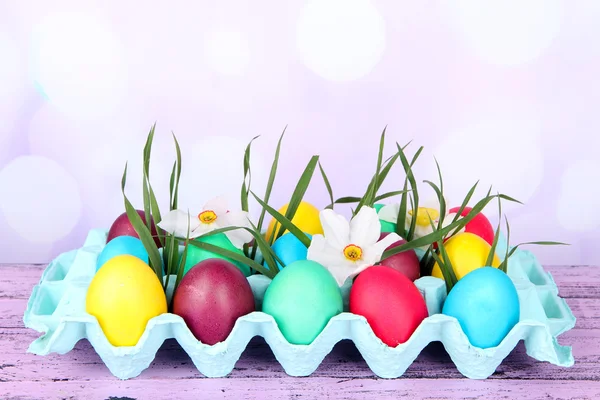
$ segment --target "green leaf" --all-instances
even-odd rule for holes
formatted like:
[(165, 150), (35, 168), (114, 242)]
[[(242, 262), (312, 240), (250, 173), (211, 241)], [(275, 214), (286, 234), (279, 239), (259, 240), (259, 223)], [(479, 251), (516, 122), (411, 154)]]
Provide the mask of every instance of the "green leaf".
[(506, 250), (505, 257), (503, 261), (500, 265), (499, 267), (503, 272), (507, 273), (507, 268), (509, 256), (510, 244), (510, 228), (507, 217), (505, 216), (506, 227), (507, 229)]
[(260, 136), (254, 136), (248, 144), (245, 150), (243, 163), (244, 173), (242, 186), (241, 193), (241, 204), (242, 210), (247, 212), (249, 208), (248, 205), (248, 195), (250, 190), (251, 184), (250, 158), (251, 146), (254, 140), (255, 140)]
[(333, 203), (338, 204), (346, 204), (357, 203), (362, 199), (359, 197), (355, 197), (349, 196), (347, 197), (342, 197), (334, 201), (336, 202)]
[[(281, 145), (287, 126), (286, 126), (283, 131), (278, 141), (276, 149), (274, 158), (270, 172), (265, 192), (264, 200), (267, 204), (269, 201), (277, 171), (280, 154)], [(257, 225), (257, 230), (261, 233), (266, 211), (264, 208), (261, 211)], [(257, 248), (253, 247), (250, 259), (254, 259), (256, 255)]]
[(332, 188), (329, 180), (324, 170), (320, 161), (319, 161), (318, 165), (325, 185), (329, 195), (330, 199), (330, 204), (325, 208), (332, 209), (333, 209), (335, 204), (333, 196)]
[(125, 194), (126, 179), (127, 171), (127, 163), (125, 167), (121, 183), (121, 187), (124, 199), (125, 207), (127, 216), (149, 255), (150, 266), (155, 272), (162, 285), (162, 267), (160, 254), (152, 236), (150, 229), (145, 224)]
[(493, 196), (488, 196), (477, 203), (467, 215), (439, 230), (428, 234), (422, 237), (410, 241), (406, 243), (385, 251), (382, 256), (382, 259), (384, 259), (401, 252), (404, 251), (430, 245), (431, 243), (441, 241), (450, 232), (454, 230), (460, 230), (469, 222), (492, 200), (498, 196), (495, 195)]
[(498, 197), (499, 219), (498, 225), (494, 235), (494, 237), (491, 248), (488, 255), (485, 266), (492, 266), (493, 261), (495, 254), (496, 249), (500, 234), (500, 230), (502, 221), (502, 216), (501, 197)]
[(311, 240), (297, 227), (288, 219), (283, 215), (259, 198), (255, 193), (251, 192), (257, 202), (269, 212), (283, 227), (291, 233), (298, 238), (303, 245), (308, 248), (310, 246)]
[[(186, 237), (184, 243), (184, 247), (182, 256), (178, 266), (177, 272), (176, 285), (175, 283), (174, 294), (177, 289), (182, 279), (184, 271), (187, 258), (187, 252), (190, 240), (189, 238), (190, 234), (190, 221), (188, 218), (188, 223)], [(188, 214), (189, 216), (189, 209)]]
[[(412, 190), (411, 192), (412, 196), (411, 198), (413, 202), (412, 209), (416, 211), (418, 210), (419, 202), (418, 189), (414, 175), (412, 171), (412, 167), (416, 161), (423, 150), (423, 146), (421, 146), (415, 154), (412, 161), (409, 163), (407, 158), (401, 146), (396, 142), (399, 156)], [(406, 236), (406, 240), (408, 241), (412, 240), (416, 227), (416, 223), (417, 219), (415, 215), (415, 217), (411, 218), (411, 224), (408, 232)], [(399, 216), (398, 225), (400, 222), (400, 214)], [(404, 223), (405, 215), (402, 219)], [(406, 213), (406, 210), (403, 211)]]
[[(288, 220), (292, 220), (300, 204), (301, 203), (312, 178), (314, 171), (319, 160), (319, 156), (314, 155), (307, 165), (299, 180), (288, 204), (288, 207), (286, 211), (285, 216)], [(274, 232), (277, 232), (275, 236), (275, 240), (283, 235), (285, 231), (277, 222), (275, 225)], [(266, 198), (264, 201), (267, 202)]]
[(172, 132), (176, 150), (176, 163), (174, 166), (172, 175), (171, 180), (171, 202), (170, 209), (173, 210), (177, 209), (178, 205), (178, 199), (179, 185), (181, 174), (182, 167), (181, 160), (182, 159), (180, 146), (176, 137), (174, 133)]
[(377, 182), (375, 193), (378, 193), (383, 183), (387, 177), (391, 169), (399, 157), (398, 152), (386, 160), (384, 164), (378, 177)]
[(214, 253), (241, 263), (257, 271), (270, 278), (272, 278), (275, 276), (276, 272), (265, 268), (261, 265), (257, 263), (253, 260), (240, 254), (211, 244), (193, 240), (189, 244)]
[(161, 247), (164, 246), (165, 240), (164, 234), (158, 225), (162, 219), (160, 211), (155, 194), (151, 185), (149, 172), (151, 152), (153, 140), (155, 132), (156, 122), (151, 129), (144, 148), (143, 161), (143, 188), (144, 210), (146, 218), (146, 224), (149, 229), (152, 229), (152, 224), (154, 229), (156, 229)]
[(462, 213), (467, 206), (475, 191), (479, 183), (479, 179), (471, 188), (464, 199), (463, 202), (459, 208), (459, 209), (455, 215), (452, 222), (456, 222), (460, 217)]

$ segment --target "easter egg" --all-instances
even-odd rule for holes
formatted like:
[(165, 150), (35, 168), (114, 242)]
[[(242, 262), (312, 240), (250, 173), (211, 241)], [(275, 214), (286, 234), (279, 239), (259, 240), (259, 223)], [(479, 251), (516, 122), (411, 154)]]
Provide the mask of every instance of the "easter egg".
[(273, 316), (281, 332), (289, 343), (306, 345), (312, 343), (325, 327), (331, 318), (343, 311), (343, 303), (341, 291), (331, 273), (319, 263), (307, 260), (300, 260), (288, 265), (279, 272), (272, 281), (265, 292), (263, 304), (263, 312)]
[[(294, 216), (291, 221), (296, 226), (302, 231), (311, 235), (318, 234), (323, 234), (323, 230), (320, 221), (319, 210), (310, 203), (302, 201), (298, 207)], [(280, 224), (273, 218), (270, 222), (265, 237), (268, 241), (276, 225), (279, 229)], [(281, 214), (285, 215), (289, 205), (288, 203), (278, 210)]]
[[(273, 243), (272, 248), (274, 252), (285, 265), (288, 265), (299, 260), (306, 260), (308, 249), (296, 236), (288, 232), (279, 238)], [(282, 268), (281, 264), (277, 262), (278, 269)], [(313, 235), (307, 234), (306, 235), (310, 240)]]
[[(483, 238), (471, 233), (463, 232), (452, 236), (444, 245), (445, 249), (447, 253), (457, 279), (461, 279), (470, 272), (486, 265), (487, 260), (491, 247)], [(444, 279), (437, 261), (432, 269), (432, 276)], [(497, 268), (500, 264), (500, 260), (495, 254), (491, 265)]]
[[(414, 250), (405, 250), (380, 261), (381, 265), (387, 266), (400, 272), (413, 281), (420, 277), (420, 267), (419, 258)], [(401, 245), (407, 243), (404, 239), (400, 239), (386, 248), (388, 250)], [(381, 233), (380, 240), (387, 236), (390, 233)]]
[[(396, 224), (380, 219), (379, 222), (380, 220), (381, 227), (380, 232), (395, 232), (396, 230)], [(384, 207), (384, 204), (374, 204), (374, 209), (375, 209), (378, 214), (380, 210), (380, 209)]]
[[(464, 230), (466, 232), (474, 234), (484, 239), (488, 244), (492, 245), (494, 238), (495, 233), (493, 228), (490, 222), (486, 216), (482, 213), (478, 213), (470, 222), (465, 225)], [(450, 208), (448, 218), (453, 219), (455, 214), (460, 210), (460, 207)], [(461, 214), (464, 218), (472, 209), (471, 207), (465, 207)]]
[[(109, 230), (107, 238), (107, 243), (116, 237), (123, 236), (131, 236), (139, 239), (139, 236), (135, 230), (128, 217), (126, 213), (123, 213), (114, 221)], [(162, 247), (159, 240), (157, 231), (155, 226), (153, 222), (151, 228), (151, 233), (158, 248)], [(146, 223), (145, 212), (137, 209), (136, 211), (141, 218), (144, 223)]]
[[(230, 262), (240, 269), (244, 276), (251, 276), (251, 268), (242, 263), (216, 253), (195, 246), (189, 242), (187, 250), (186, 261), (184, 267), (184, 275), (193, 267), (200, 262), (209, 259), (222, 259)], [(224, 233), (221, 233), (195, 239), (193, 240), (200, 242), (210, 244), (238, 254), (244, 256), (243, 251), (234, 246)]]
[(386, 266), (372, 266), (361, 272), (355, 280), (350, 291), (349, 306), (351, 313), (364, 316), (375, 334), (382, 342), (391, 347), (395, 347), (399, 344), (406, 342), (417, 328), (428, 315), (426, 304), (415, 284), (403, 274), (396, 270)]
[(224, 341), (230, 334), (238, 318), (255, 311), (255, 303), (251, 288), (246, 278), (236, 266), (224, 259), (207, 259), (194, 266), (183, 278), (174, 295), (173, 302), (173, 313), (182, 317), (195, 337), (204, 344), (212, 345)]
[(518, 322), (520, 318), (520, 309), (518, 293), (511, 279), (503, 271), (490, 267), (484, 267), (475, 270), (464, 276), (450, 291), (443, 305), (442, 313), (456, 318), (460, 324), (462, 329), (472, 345), (481, 348), (497, 347), (510, 331)]
[(167, 312), (167, 300), (161, 283), (152, 269), (140, 259), (131, 255), (118, 255), (105, 263), (94, 276), (89, 286), (86, 296), (86, 312), (96, 317), (105, 335), (110, 343), (115, 346), (135, 346), (142, 335), (148, 322), (152, 318)]
[(99, 255), (97, 260), (96, 269), (97, 270), (109, 260), (117, 256), (127, 254), (135, 256), (147, 264), (149, 261), (149, 255), (140, 239), (130, 236), (119, 236), (108, 242)]

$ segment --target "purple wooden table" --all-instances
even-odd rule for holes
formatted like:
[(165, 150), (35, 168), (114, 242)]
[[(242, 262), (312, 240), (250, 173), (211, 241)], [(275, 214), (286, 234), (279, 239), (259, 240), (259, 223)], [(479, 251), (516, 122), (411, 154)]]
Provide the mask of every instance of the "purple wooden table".
[(0, 265), (0, 399), (170, 399), (187, 398), (276, 399), (306, 398), (365, 399), (508, 399), (600, 399), (600, 267), (569, 266), (548, 268), (558, 284), (561, 296), (565, 298), (577, 318), (577, 327), (559, 337), (560, 344), (573, 346), (575, 365), (570, 368), (561, 368), (529, 358), (521, 344), (507, 357), (494, 375), (485, 381), (467, 380), (456, 369), (440, 344), (428, 346), (400, 379), (388, 380), (375, 377), (351, 342), (340, 342), (311, 377), (299, 378), (287, 376), (264, 341), (257, 338), (252, 341), (232, 373), (224, 378), (203, 378), (183, 351), (173, 339), (164, 344), (150, 368), (134, 379), (122, 381), (112, 376), (87, 341), (81, 341), (69, 354), (41, 357), (26, 353), (27, 346), (37, 337), (37, 333), (23, 327), (22, 317), (33, 286), (39, 281), (44, 265)]

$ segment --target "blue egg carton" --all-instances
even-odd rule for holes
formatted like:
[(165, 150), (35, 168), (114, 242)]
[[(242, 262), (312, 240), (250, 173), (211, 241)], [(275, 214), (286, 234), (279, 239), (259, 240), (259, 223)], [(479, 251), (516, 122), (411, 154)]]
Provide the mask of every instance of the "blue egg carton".
[[(149, 367), (164, 340), (174, 338), (188, 354), (200, 373), (208, 377), (222, 377), (230, 373), (251, 339), (256, 336), (262, 336), (287, 374), (294, 376), (307, 376), (313, 373), (335, 344), (344, 339), (352, 340), (374, 374), (383, 378), (399, 378), (429, 343), (440, 340), (461, 374), (469, 378), (482, 379), (489, 377), (520, 340), (524, 340), (527, 354), (535, 359), (566, 367), (573, 365), (574, 361), (570, 347), (558, 345), (557, 336), (575, 326), (575, 318), (565, 301), (558, 296), (558, 289), (551, 275), (545, 271), (531, 252), (519, 250), (509, 259), (508, 274), (517, 287), (521, 308), (520, 321), (496, 348), (483, 349), (472, 346), (455, 318), (440, 314), (446, 294), (444, 281), (433, 277), (422, 277), (415, 282), (426, 302), (429, 314), (408, 341), (393, 348), (386, 345), (375, 335), (364, 317), (345, 312), (332, 318), (319, 336), (309, 345), (290, 344), (282, 335), (275, 321), (270, 315), (257, 311), (238, 319), (232, 332), (226, 340), (211, 346), (199, 342), (192, 334), (181, 317), (168, 313), (151, 319), (137, 345), (129, 347), (115, 347), (109, 343), (96, 318), (85, 311), (86, 291), (96, 271), (96, 261), (106, 242), (107, 230), (91, 230), (82, 248), (62, 254), (47, 266), (38, 284), (34, 287), (24, 314), (24, 325), (45, 334), (30, 344), (28, 351), (38, 355), (69, 352), (80, 339), (87, 339), (113, 375), (121, 379), (133, 378)], [(261, 275), (253, 275), (248, 278), (255, 297), (257, 310), (261, 309), (263, 296), (271, 280)], [(347, 311), (350, 286), (344, 286), (342, 290)], [(497, 248), (500, 256), (505, 252), (506, 244), (501, 242)]]

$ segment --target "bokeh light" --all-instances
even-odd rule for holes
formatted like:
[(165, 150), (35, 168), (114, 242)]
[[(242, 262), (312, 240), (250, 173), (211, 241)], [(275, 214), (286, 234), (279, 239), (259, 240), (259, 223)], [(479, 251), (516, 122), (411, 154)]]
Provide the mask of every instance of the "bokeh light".
[(52, 243), (68, 235), (77, 223), (80, 217), (82, 205), (77, 182), (64, 168), (55, 161), (48, 158), (35, 156), (22, 156), (13, 160), (0, 171), (0, 185), (3, 189), (3, 194), (0, 198), (0, 209), (7, 223), (16, 233), (34, 243)]
[(109, 116), (120, 106), (127, 89), (127, 65), (123, 60), (123, 50), (119, 38), (114, 35), (112, 27), (91, 14), (66, 12), (61, 12), (48, 15), (34, 27), (32, 43), (32, 69), (34, 79), (49, 101), (70, 117), (85, 119), (97, 119)]
[(457, 0), (452, 2), (441, 3), (442, 11), (449, 24), (455, 28), (465, 42), (479, 57), (492, 64), (512, 66), (527, 63), (539, 57), (552, 43), (560, 31), (564, 15), (564, 0), (489, 0), (485, 1), (473, 0)]
[(586, 232), (600, 227), (600, 214), (597, 210), (600, 196), (600, 162), (596, 160), (579, 160), (570, 165), (564, 172), (561, 179), (560, 191), (558, 195), (557, 211), (557, 215), (560, 225), (569, 230), (579, 232)]
[(322, 0), (307, 2), (297, 22), (297, 47), (302, 60), (308, 68), (318, 75), (326, 79), (334, 81), (351, 81), (365, 76), (375, 67), (382, 57), (386, 46), (385, 27), (385, 21), (374, 5), (368, 0)]

